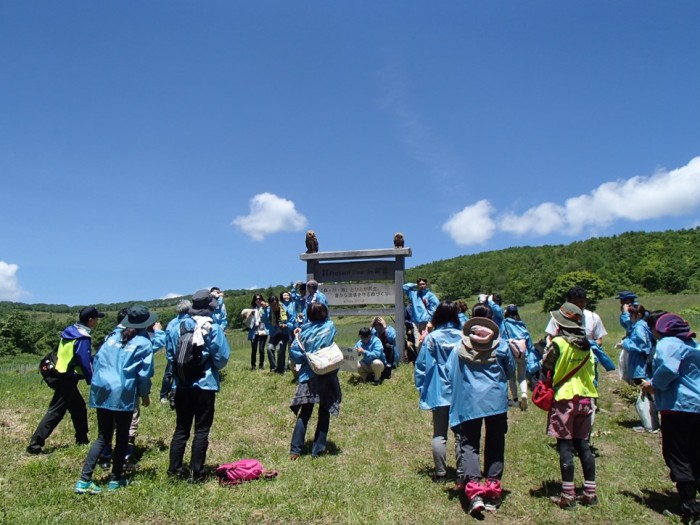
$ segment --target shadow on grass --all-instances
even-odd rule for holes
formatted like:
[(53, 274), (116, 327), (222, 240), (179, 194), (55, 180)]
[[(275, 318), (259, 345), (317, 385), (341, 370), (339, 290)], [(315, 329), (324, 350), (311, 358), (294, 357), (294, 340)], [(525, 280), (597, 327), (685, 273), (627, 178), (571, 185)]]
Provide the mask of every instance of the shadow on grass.
[[(326, 451), (318, 457), (327, 456), (335, 456), (341, 454), (342, 450), (337, 446), (335, 442), (329, 440), (326, 444)], [(313, 446), (313, 440), (310, 439), (306, 441), (303, 451), (301, 455), (311, 455), (311, 451)]]
[(641, 495), (627, 490), (619, 491), (620, 494), (635, 501), (639, 506), (644, 506), (661, 515), (665, 515), (669, 512), (675, 514), (679, 505), (678, 496), (674, 492), (668, 491), (660, 492), (648, 489), (641, 489)]
[(536, 498), (549, 498), (550, 496), (559, 494), (561, 491), (561, 482), (550, 479), (543, 481), (541, 487), (536, 489), (531, 489), (529, 492), (530, 496)]

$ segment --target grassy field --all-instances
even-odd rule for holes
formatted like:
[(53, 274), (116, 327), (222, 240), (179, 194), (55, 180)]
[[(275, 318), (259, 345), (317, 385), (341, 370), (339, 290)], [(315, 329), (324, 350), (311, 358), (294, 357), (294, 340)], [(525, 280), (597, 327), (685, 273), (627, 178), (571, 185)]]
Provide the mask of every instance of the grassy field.
[[(431, 483), (431, 414), (418, 410), (411, 365), (403, 364), (389, 381), (377, 387), (357, 382), (352, 374), (340, 374), (344, 397), (340, 417), (332, 419), (329, 436), (331, 455), (313, 460), (307, 454), (294, 463), (287, 460), (294, 417), (287, 405), (295, 389), (291, 376), (249, 371), (249, 347), (244, 333), (231, 333), (232, 357), (219, 393), (207, 464), (213, 466), (240, 458), (253, 457), (280, 474), (274, 481), (257, 481), (231, 488), (220, 488), (214, 480), (196, 486), (167, 481), (168, 449), (174, 426), (174, 413), (156, 400), (164, 362), (163, 352), (157, 354), (153, 405), (142, 410), (142, 424), (136, 447), (137, 469), (128, 488), (118, 493), (76, 497), (72, 491), (88, 449), (74, 445), (71, 421), (67, 417), (48, 440), (44, 456), (28, 456), (24, 451), (30, 435), (44, 413), (51, 393), (31, 366), (37, 358), (20, 357), (0, 365), (0, 488), (3, 494), (0, 524), (77, 523), (172, 524), (265, 523), (462, 523), (474, 520), (466, 512), (466, 501), (448, 485)], [(559, 466), (553, 439), (545, 436), (545, 413), (532, 406), (526, 413), (511, 408), (503, 485), (506, 492), (502, 507), (484, 520), (492, 523), (529, 524), (680, 523), (679, 518), (662, 516), (663, 509), (676, 507), (676, 495), (661, 456), (660, 435), (636, 434), (631, 429), (637, 422), (634, 410), (613, 391), (621, 385), (615, 372), (601, 374), (601, 399), (592, 442), (598, 451), (597, 470), (600, 506), (567, 512), (554, 507), (548, 497), (559, 491)], [(616, 357), (614, 342), (622, 336), (616, 300), (606, 300), (598, 310), (609, 332), (605, 348)], [(649, 307), (677, 310), (700, 304), (699, 296), (642, 297)], [(338, 318), (337, 324), (341, 346), (353, 345), (363, 318)], [(548, 317), (535, 304), (520, 309), (535, 338), (542, 333)], [(106, 483), (107, 473), (97, 469), (96, 482)], [(90, 411), (91, 437), (96, 433), (94, 411)], [(581, 469), (576, 465), (576, 482), (581, 485)], [(307, 438), (313, 437), (315, 415)], [(688, 319), (698, 329), (698, 319)]]

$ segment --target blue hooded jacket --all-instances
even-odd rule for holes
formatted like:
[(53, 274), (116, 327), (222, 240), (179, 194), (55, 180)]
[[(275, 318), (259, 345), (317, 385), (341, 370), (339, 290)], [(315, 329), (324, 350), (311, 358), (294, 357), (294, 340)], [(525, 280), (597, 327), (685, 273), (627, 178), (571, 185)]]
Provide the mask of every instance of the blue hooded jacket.
[(653, 361), (653, 374), (651, 380), (655, 395), (657, 410), (663, 410), (696, 413), (700, 413), (700, 348), (694, 339), (682, 339), (675, 337), (664, 337), (656, 343), (656, 350)]
[[(219, 370), (224, 368), (227, 364), (230, 356), (230, 348), (222, 327), (216, 323), (212, 322), (209, 331), (204, 337), (204, 348), (202, 354), (202, 361), (204, 376), (191, 384), (182, 383), (178, 376), (174, 373), (174, 388), (199, 388), (203, 390), (216, 391), (220, 390), (220, 381)], [(175, 359), (175, 354), (180, 337), (179, 327), (176, 335), (172, 332), (172, 349), (169, 345), (166, 350), (166, 355), (169, 362), (173, 363)], [(194, 330), (197, 324), (195, 318), (187, 317), (181, 320), (188, 329)]]
[(629, 352), (628, 366), (631, 379), (643, 379), (647, 378), (647, 364), (652, 348), (652, 336), (647, 324), (642, 318), (633, 325), (630, 335), (622, 340), (622, 347)]
[(449, 355), (446, 363), (447, 375), (451, 388), (449, 419), (450, 428), (453, 428), (466, 421), (503, 413), (508, 411), (508, 382), (515, 372), (515, 360), (505, 340), (500, 339), (497, 348), (489, 352), (487, 361), (474, 360), (468, 361), (460, 356), (460, 348), (474, 356), (486, 353), (471, 351), (462, 345)]
[(388, 364), (385, 357), (383, 345), (379, 338), (372, 334), (367, 344), (363, 344), (361, 338), (355, 345), (355, 349), (361, 348), (365, 351), (360, 355), (359, 361), (366, 365), (370, 365), (375, 359), (379, 359), (385, 366)]
[(540, 369), (540, 363), (542, 356), (534, 347), (529, 331), (523, 321), (509, 317), (504, 319), (501, 328), (502, 332), (501, 337), (507, 340), (516, 339), (521, 339), (526, 341), (526, 352), (525, 356), (526, 362), (526, 374), (531, 377), (537, 373)]
[(154, 373), (152, 344), (145, 329), (139, 331), (137, 335), (122, 346), (122, 330), (116, 330), (110, 335), (94, 357), (94, 373), (90, 389), (89, 404), (91, 408), (98, 408), (116, 411), (126, 411), (131, 412), (135, 409), (136, 398), (149, 395), (151, 387), (151, 378)]
[[(431, 319), (434, 312), (438, 304), (437, 299), (433, 293), (429, 291), (427, 291), (420, 295), (419, 294), (416, 283), (407, 283), (403, 285), (403, 291), (407, 294), (411, 311), (411, 319), (414, 323), (419, 324), (428, 323)], [(435, 306), (433, 307), (431, 312), (429, 307), (431, 298), (435, 298)], [(426, 299), (425, 303), (423, 299)]]
[(436, 328), (426, 336), (422, 344), (414, 365), (414, 377), (415, 385), (419, 393), (419, 406), (423, 411), (449, 405), (451, 392), (450, 384), (445, 366), (449, 355), (453, 354), (456, 347), (462, 343), (462, 333), (453, 323), (447, 323)]
[[(301, 332), (297, 338), (295, 338), (290, 348), (290, 356), (293, 362), (301, 365), (298, 376), (299, 383), (307, 383), (311, 378), (316, 376), (309, 366), (305, 353), (312, 353), (324, 347), (330, 346), (333, 342), (336, 335), (336, 329), (333, 322), (329, 319), (323, 322), (307, 322), (301, 326)], [(298, 343), (301, 339), (301, 345)]]

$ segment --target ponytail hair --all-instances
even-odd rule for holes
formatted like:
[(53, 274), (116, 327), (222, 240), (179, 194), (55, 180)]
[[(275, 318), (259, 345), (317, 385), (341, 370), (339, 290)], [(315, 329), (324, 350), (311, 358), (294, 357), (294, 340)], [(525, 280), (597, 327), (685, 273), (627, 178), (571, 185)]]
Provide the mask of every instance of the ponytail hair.
[(139, 330), (134, 328), (125, 328), (122, 333), (121, 343), (123, 347), (124, 346), (138, 334)]

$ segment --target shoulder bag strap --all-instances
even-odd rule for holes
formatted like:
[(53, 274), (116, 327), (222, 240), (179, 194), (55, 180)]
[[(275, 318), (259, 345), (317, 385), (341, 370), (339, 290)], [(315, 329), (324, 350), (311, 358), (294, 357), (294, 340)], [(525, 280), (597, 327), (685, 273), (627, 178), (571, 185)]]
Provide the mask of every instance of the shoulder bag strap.
[(563, 378), (559, 381), (553, 387), (555, 390), (566, 382), (574, 376), (588, 361), (590, 357), (590, 350), (589, 352), (582, 362), (571, 371)]

